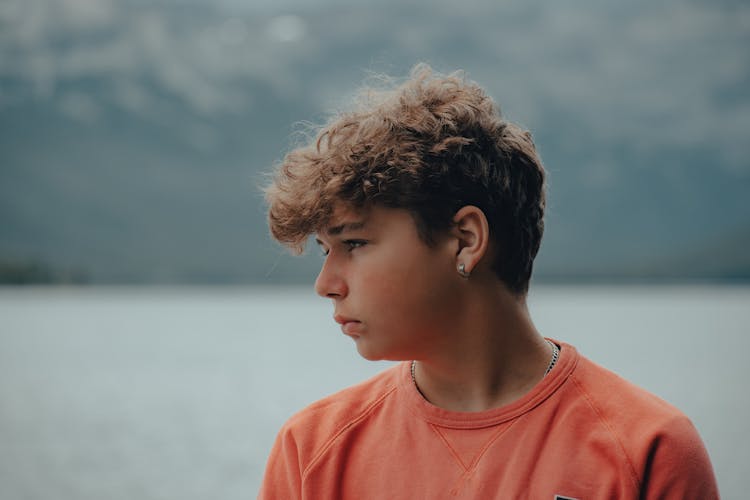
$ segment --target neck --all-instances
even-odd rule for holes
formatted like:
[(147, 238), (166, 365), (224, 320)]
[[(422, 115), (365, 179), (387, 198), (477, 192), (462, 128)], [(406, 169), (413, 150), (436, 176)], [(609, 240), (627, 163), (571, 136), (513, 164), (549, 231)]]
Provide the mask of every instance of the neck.
[(491, 290), (477, 286), (476, 293), (468, 292), (462, 304), (461, 320), (450, 326), (454, 334), (449, 336), (450, 340), (416, 360), (414, 367), (415, 382), (423, 396), (434, 405), (451, 411), (481, 411), (502, 406), (517, 400), (531, 390), (543, 377), (552, 357), (552, 348), (536, 330), (529, 315), (525, 300), (515, 297), (503, 287), (494, 286)]

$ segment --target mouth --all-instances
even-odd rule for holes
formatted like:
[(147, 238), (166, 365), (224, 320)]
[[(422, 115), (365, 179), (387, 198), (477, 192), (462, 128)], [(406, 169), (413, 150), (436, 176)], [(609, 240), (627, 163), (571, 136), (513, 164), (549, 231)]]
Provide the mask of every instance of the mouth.
[(341, 325), (341, 329), (343, 333), (349, 336), (354, 337), (358, 336), (361, 323), (360, 321), (340, 315), (335, 315), (334, 319), (337, 323)]

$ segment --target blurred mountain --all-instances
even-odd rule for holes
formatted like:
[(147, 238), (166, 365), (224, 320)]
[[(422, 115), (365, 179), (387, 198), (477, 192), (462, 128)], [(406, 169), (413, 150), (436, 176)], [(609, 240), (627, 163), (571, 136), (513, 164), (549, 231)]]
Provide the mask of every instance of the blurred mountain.
[(258, 3), (161, 0), (156, 2), (101, 0), (4, 0), (0, 12), (0, 281), (59, 279), (97, 283), (268, 283), (310, 281), (321, 262), (317, 257), (292, 258), (268, 239), (261, 187), (271, 166), (302, 137), (299, 122), (320, 122), (347, 99), (370, 71), (404, 75), (415, 62), (428, 61), (439, 70), (464, 69), (497, 99), (507, 117), (531, 129), (549, 172), (549, 209), (545, 239), (537, 265), (538, 279), (747, 280), (750, 170), (750, 61), (747, 56), (750, 8), (742, 2), (637, 1), (626, 4), (543, 2), (386, 2)]

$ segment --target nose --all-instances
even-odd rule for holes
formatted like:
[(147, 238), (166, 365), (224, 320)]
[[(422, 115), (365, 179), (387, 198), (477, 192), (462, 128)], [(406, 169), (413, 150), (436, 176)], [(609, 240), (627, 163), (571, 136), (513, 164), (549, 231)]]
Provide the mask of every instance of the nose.
[(315, 282), (315, 292), (322, 297), (335, 299), (344, 297), (347, 293), (348, 289), (345, 281), (341, 275), (340, 271), (330, 258), (325, 260)]

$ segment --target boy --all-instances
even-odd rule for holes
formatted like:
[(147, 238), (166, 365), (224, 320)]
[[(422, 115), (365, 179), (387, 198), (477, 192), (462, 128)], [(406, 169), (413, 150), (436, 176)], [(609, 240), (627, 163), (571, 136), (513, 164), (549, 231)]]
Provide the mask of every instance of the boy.
[(299, 251), (312, 233), (326, 256), (315, 285), (318, 294), (333, 301), (334, 319), (366, 359), (404, 361), (371, 379), (313, 404), (291, 418), (280, 431), (268, 461), (260, 499), (567, 498), (719, 498), (712, 468), (701, 440), (689, 420), (675, 408), (579, 355), (573, 346), (540, 336), (530, 319), (525, 299), (543, 228), (545, 174), (529, 133), (502, 119), (491, 99), (476, 85), (456, 75), (442, 77), (419, 64), (405, 83), (389, 92), (369, 93), (359, 109), (340, 115), (323, 128), (315, 142), (287, 154), (267, 192), (271, 233), (275, 238)]

